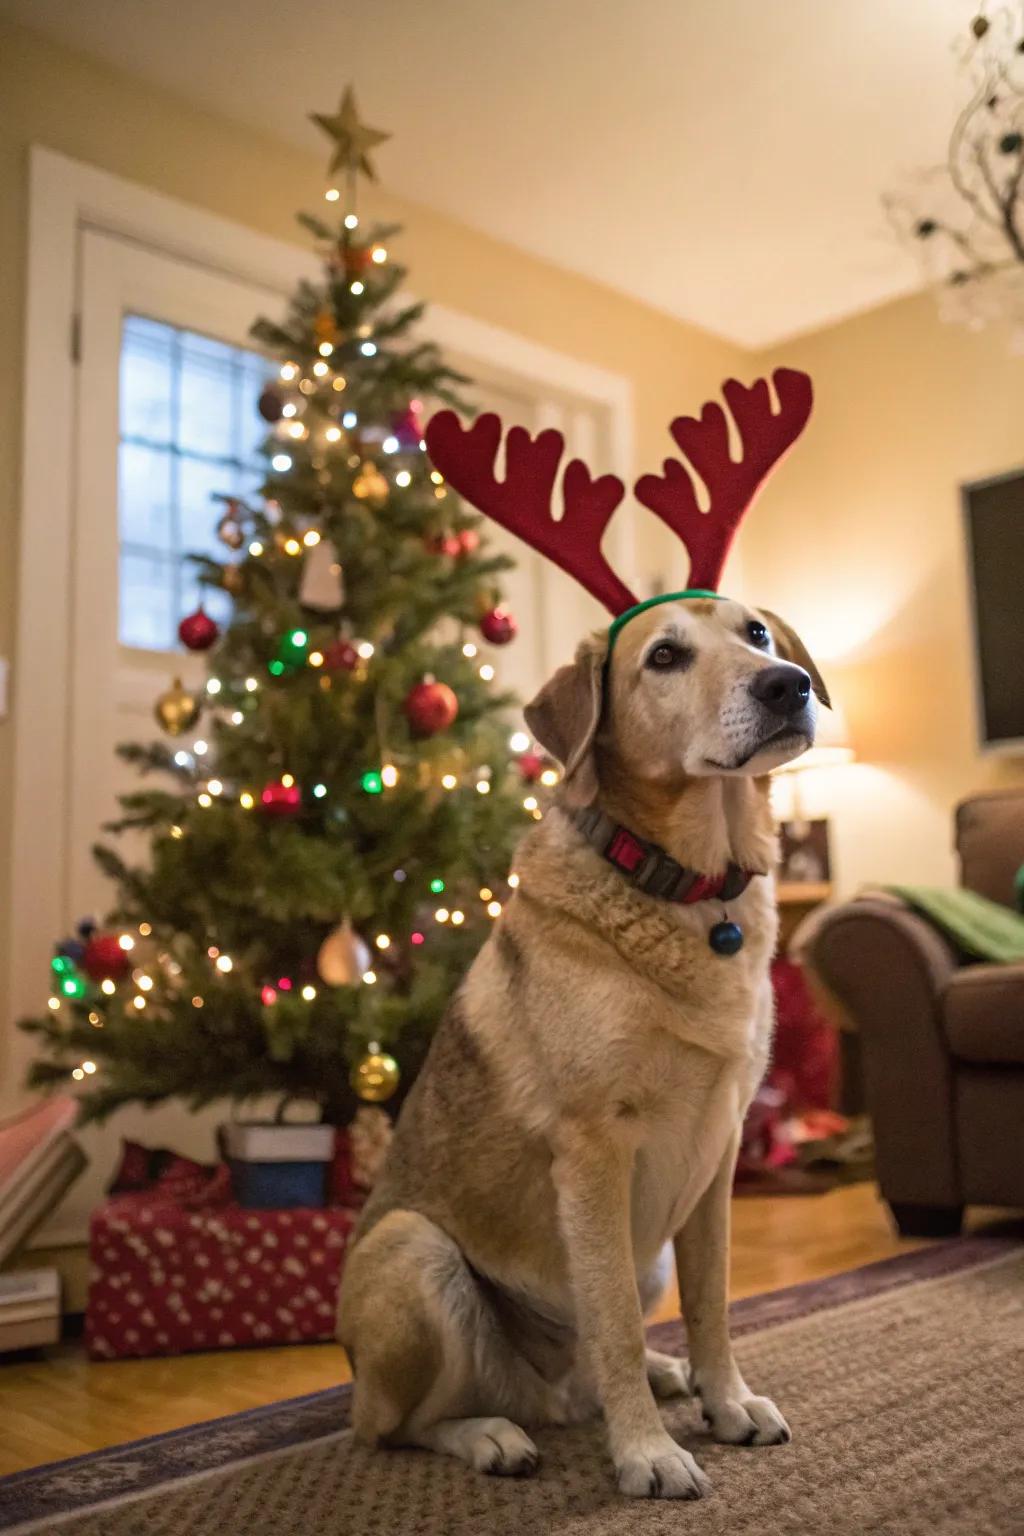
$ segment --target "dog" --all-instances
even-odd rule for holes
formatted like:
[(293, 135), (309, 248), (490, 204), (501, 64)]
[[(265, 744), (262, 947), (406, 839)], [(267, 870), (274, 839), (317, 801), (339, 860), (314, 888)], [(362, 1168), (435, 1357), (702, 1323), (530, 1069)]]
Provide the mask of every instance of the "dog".
[[(826, 686), (798, 635), (775, 615), (722, 598), (684, 597), (649, 606), (622, 629), (610, 654), (607, 632), (587, 638), (526, 709), (527, 726), (565, 769), (555, 803), (517, 849), (515, 891), (454, 997), (398, 1120), (389, 1158), (362, 1214), (341, 1282), (337, 1331), (354, 1369), (353, 1433), (365, 1444), (427, 1447), (497, 1475), (530, 1475), (540, 1458), (524, 1426), (576, 1422), (602, 1410), (618, 1488), (635, 1497), (694, 1498), (709, 1492), (709, 1478), (663, 1426), (655, 1399), (692, 1393), (715, 1440), (737, 1445), (775, 1445), (791, 1438), (781, 1411), (747, 1385), (732, 1355), (727, 1318), (729, 1200), (741, 1123), (768, 1061), (774, 1014), (768, 972), (777, 934), (768, 771), (810, 747)], [(720, 899), (683, 902), (647, 892), (587, 834), (616, 826), (662, 871), (697, 871), (710, 891), (738, 867), (746, 888)], [(689, 1342), (689, 1363), (646, 1349), (643, 1319), (666, 1285), (668, 1244), (674, 1254)], [(720, 953), (710, 946), (724, 907), (742, 948)]]

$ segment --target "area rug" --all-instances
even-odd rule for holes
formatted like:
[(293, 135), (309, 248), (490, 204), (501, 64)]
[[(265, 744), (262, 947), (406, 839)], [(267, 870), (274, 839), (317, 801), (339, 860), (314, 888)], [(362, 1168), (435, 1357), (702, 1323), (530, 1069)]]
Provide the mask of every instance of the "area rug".
[[(339, 1388), (0, 1479), (0, 1527), (7, 1535), (56, 1532), (63, 1536), (385, 1536), (603, 1536), (607, 1533), (727, 1533), (736, 1536), (1016, 1536), (1024, 1532), (1024, 1247), (1014, 1240), (972, 1238), (948, 1243), (827, 1279), (738, 1302), (732, 1310), (737, 1353), (749, 1381), (778, 1400), (794, 1429), (793, 1444), (760, 1450), (716, 1446), (702, 1432), (694, 1403), (682, 1400), (664, 1408), (669, 1431), (695, 1452), (714, 1483), (712, 1496), (696, 1503), (632, 1502), (615, 1492), (598, 1425), (539, 1431), (542, 1468), (532, 1481), (485, 1478), (453, 1460), (418, 1451), (370, 1452), (352, 1444), (346, 1426), (348, 1390)], [(682, 1348), (680, 1325), (667, 1323), (650, 1330), (659, 1348)]]

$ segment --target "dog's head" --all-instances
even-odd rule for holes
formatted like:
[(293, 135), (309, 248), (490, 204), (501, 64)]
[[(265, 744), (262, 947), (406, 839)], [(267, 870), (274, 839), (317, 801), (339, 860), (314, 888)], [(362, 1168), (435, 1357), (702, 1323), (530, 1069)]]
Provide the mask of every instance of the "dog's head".
[(795, 631), (775, 615), (728, 599), (694, 598), (663, 602), (638, 614), (623, 627), (609, 655), (607, 633), (592, 636), (580, 644), (574, 662), (559, 669), (526, 709), (527, 724), (539, 742), (564, 765), (566, 794), (576, 805), (592, 802), (598, 790), (598, 759), (602, 745), (612, 746), (623, 766), (635, 778), (674, 782), (686, 777), (761, 775), (802, 753), (814, 742), (818, 700), (828, 706), (828, 693), (817, 668)]

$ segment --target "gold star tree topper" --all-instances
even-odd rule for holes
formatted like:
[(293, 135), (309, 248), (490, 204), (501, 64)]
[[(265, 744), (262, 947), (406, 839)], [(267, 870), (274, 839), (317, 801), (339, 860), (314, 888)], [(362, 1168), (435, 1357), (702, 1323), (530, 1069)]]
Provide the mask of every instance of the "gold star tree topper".
[(310, 118), (334, 141), (334, 151), (329, 167), (330, 174), (342, 169), (352, 175), (360, 171), (370, 180), (376, 180), (376, 174), (368, 153), (391, 137), (390, 133), (372, 128), (360, 120), (353, 90), (350, 84), (345, 89), (337, 112), (332, 115), (313, 113)]

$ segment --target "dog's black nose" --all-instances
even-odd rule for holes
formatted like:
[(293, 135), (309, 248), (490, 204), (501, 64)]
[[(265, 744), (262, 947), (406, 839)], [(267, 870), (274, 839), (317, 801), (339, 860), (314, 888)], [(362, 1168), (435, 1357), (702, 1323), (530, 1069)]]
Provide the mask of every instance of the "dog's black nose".
[(780, 717), (789, 717), (798, 714), (806, 707), (811, 689), (811, 681), (807, 672), (793, 664), (785, 663), (763, 668), (755, 676), (750, 685), (751, 694), (769, 710)]

